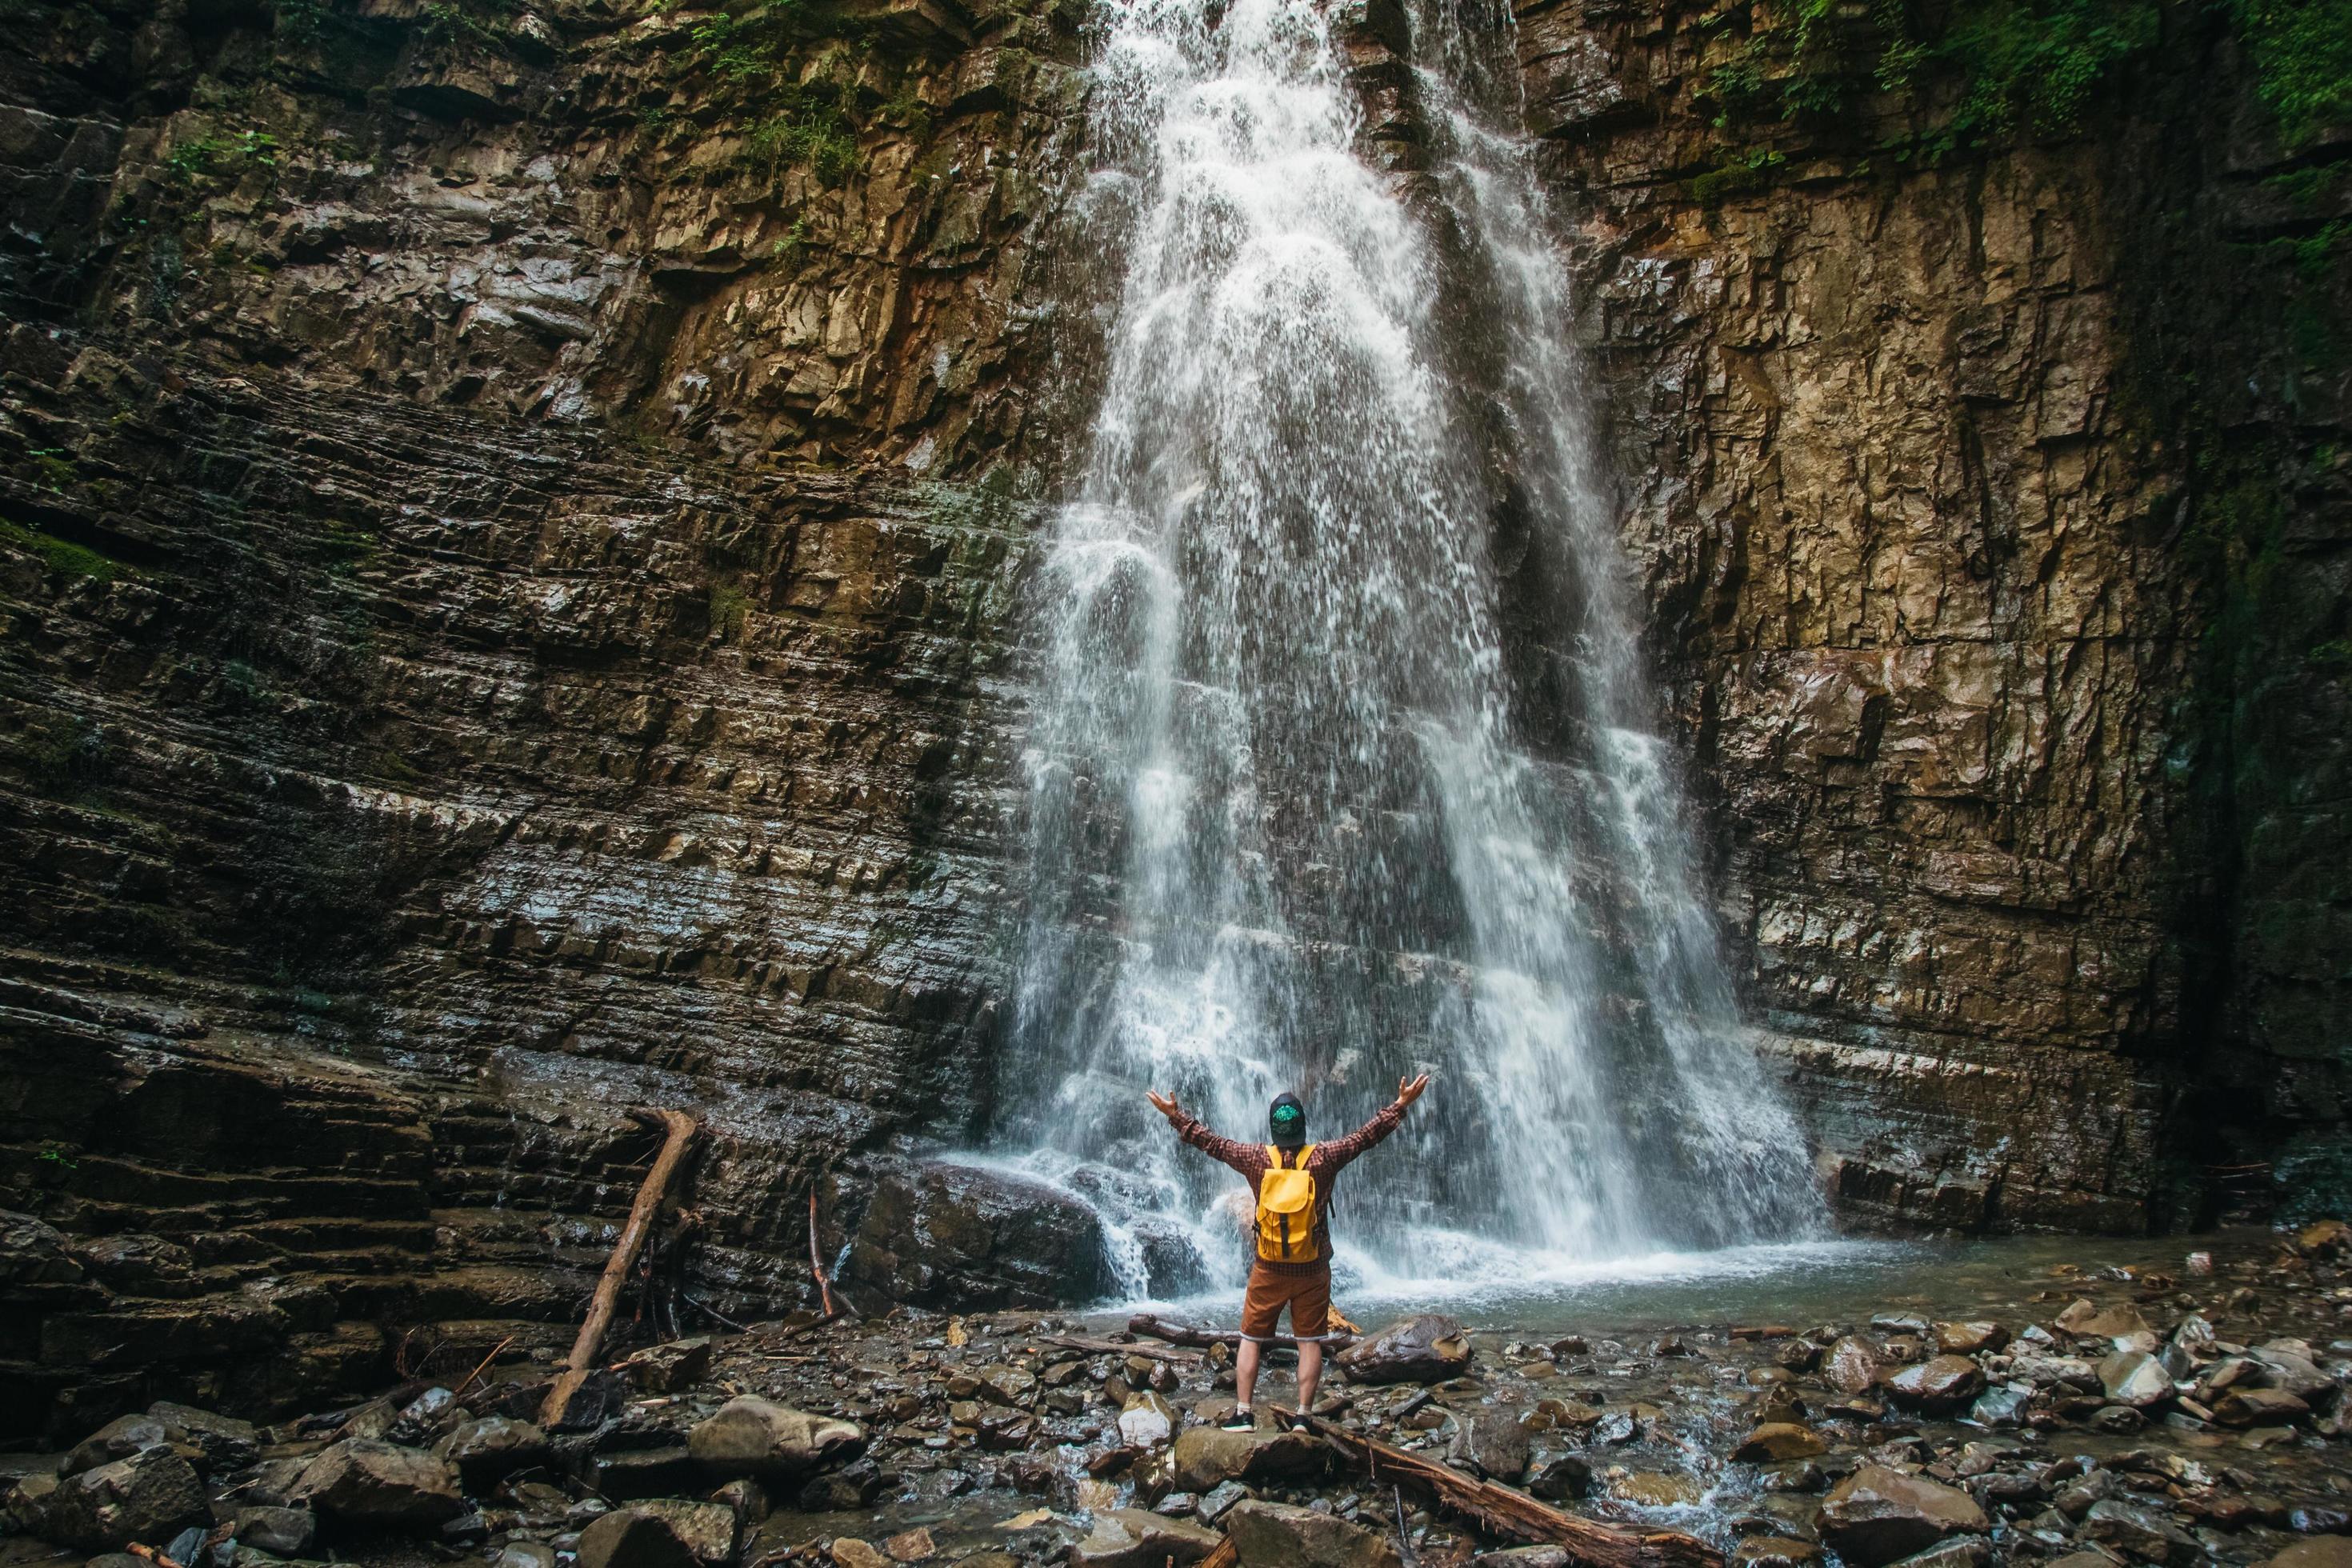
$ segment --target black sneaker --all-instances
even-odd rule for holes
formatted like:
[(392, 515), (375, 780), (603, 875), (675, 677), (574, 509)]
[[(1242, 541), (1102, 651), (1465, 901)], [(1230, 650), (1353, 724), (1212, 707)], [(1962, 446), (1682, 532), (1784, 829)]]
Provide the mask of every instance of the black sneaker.
[(1222, 1430), (1228, 1432), (1248, 1432), (1255, 1429), (1253, 1411), (1247, 1407), (1237, 1406), (1222, 1425)]

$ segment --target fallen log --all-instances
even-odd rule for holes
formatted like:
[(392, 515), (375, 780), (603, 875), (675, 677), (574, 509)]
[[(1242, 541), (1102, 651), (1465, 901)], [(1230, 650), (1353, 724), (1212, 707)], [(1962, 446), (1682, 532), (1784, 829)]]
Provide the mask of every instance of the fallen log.
[(666, 1131), (665, 1141), (637, 1194), (619, 1237), (593, 1294), (589, 1310), (563, 1370), (553, 1384), (541, 1408), (540, 1425), (550, 1429), (561, 1425), (569, 1405), (595, 1365), (597, 1355), (617, 1306), (618, 1294), (649, 1232), (661, 1203), (699, 1129), (696, 1117), (679, 1110), (633, 1109), (627, 1113), (634, 1121)]
[(1390, 1482), (1413, 1485), (1440, 1506), (1465, 1518), (1489, 1533), (1528, 1544), (1558, 1545), (1584, 1568), (1724, 1568), (1724, 1554), (1704, 1542), (1682, 1532), (1643, 1527), (1611, 1525), (1560, 1511), (1511, 1488), (1478, 1480), (1430, 1459), (1347, 1430), (1333, 1421), (1275, 1411), (1277, 1425), (1307, 1430), (1331, 1445), (1358, 1468)]
[(1133, 1355), (1165, 1363), (1189, 1363), (1198, 1361), (1198, 1357), (1180, 1351), (1164, 1349), (1150, 1345), (1122, 1343), (1111, 1341), (1068, 1335), (1042, 1335), (1043, 1343), (1086, 1352)]
[[(1243, 1338), (1237, 1331), (1215, 1331), (1167, 1322), (1152, 1314), (1139, 1314), (1129, 1321), (1128, 1331), (1178, 1345), (1203, 1349), (1221, 1343), (1237, 1350)], [(1320, 1341), (1327, 1350), (1337, 1351), (1356, 1342), (1353, 1335), (1335, 1332)], [(1294, 1336), (1279, 1335), (1270, 1337), (1263, 1342), (1277, 1347), (1296, 1347), (1301, 1342)]]

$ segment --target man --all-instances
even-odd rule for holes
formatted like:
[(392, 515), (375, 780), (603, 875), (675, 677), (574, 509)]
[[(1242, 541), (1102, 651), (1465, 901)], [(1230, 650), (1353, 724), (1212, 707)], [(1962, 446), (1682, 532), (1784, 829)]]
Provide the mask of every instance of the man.
[[(1400, 1083), (1397, 1100), (1360, 1128), (1340, 1140), (1307, 1146), (1305, 1110), (1296, 1095), (1286, 1092), (1273, 1100), (1269, 1112), (1269, 1148), (1223, 1138), (1181, 1110), (1173, 1098), (1151, 1090), (1148, 1097), (1184, 1141), (1244, 1175), (1259, 1205), (1260, 1224), (1254, 1235), (1255, 1259), (1245, 1294), (1236, 1370), (1236, 1408), (1225, 1430), (1250, 1430), (1254, 1424), (1252, 1401), (1264, 1343), (1271, 1342), (1286, 1305), (1298, 1342), (1298, 1411), (1311, 1413), (1320, 1373), (1330, 1302), (1328, 1212), (1331, 1187), (1339, 1170), (1397, 1130), (1407, 1110), (1427, 1088), (1427, 1074)], [(1301, 1170), (1311, 1179), (1311, 1221), (1297, 1227), (1309, 1244), (1297, 1246), (1286, 1215), (1269, 1214), (1267, 1194), (1261, 1193), (1269, 1173)], [(1275, 1184), (1286, 1195), (1273, 1200), (1280, 1207), (1291, 1189), (1307, 1194), (1306, 1184), (1278, 1173)]]

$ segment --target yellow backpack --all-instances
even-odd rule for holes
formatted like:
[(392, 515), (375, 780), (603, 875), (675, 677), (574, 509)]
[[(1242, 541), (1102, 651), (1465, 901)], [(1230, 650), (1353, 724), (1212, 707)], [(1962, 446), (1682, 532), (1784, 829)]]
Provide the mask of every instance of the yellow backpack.
[(1313, 1231), (1317, 1191), (1315, 1180), (1306, 1167), (1316, 1145), (1308, 1144), (1298, 1150), (1295, 1165), (1285, 1167), (1282, 1152), (1277, 1146), (1266, 1145), (1270, 1166), (1261, 1176), (1256, 1214), (1257, 1258), (1269, 1261), (1312, 1262), (1318, 1258)]

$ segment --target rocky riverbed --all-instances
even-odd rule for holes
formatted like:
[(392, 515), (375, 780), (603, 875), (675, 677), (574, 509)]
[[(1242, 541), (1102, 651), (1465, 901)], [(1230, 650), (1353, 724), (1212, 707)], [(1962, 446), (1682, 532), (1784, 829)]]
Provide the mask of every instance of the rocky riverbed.
[[(5, 1565), (88, 1560), (102, 1568), (275, 1568), (279, 1563), (470, 1563), (494, 1568), (740, 1568), (792, 1562), (1151, 1568), (1197, 1562), (1229, 1541), (1241, 1565), (1566, 1563), (1557, 1547), (1486, 1536), (1411, 1489), (1363, 1473), (1307, 1432), (1219, 1430), (1232, 1405), (1231, 1354), (1128, 1334), (1118, 1320), (1024, 1312), (963, 1316), (898, 1310), (878, 1319), (763, 1322), (744, 1331), (643, 1346), (595, 1375), (557, 1430), (538, 1425), (550, 1368), (522, 1355), (449, 1385), (410, 1383), (358, 1405), (264, 1426), (169, 1403), (113, 1421), (66, 1454), (9, 1457)], [(2291, 1235), (2237, 1235), (2157, 1268), (2045, 1265), (1995, 1312), (1948, 1319), (1905, 1300), (1856, 1321), (1713, 1321), (1612, 1334), (1606, 1321), (1544, 1339), (1424, 1317), (1375, 1331), (1340, 1357), (1318, 1409), (1339, 1426), (1593, 1519), (1690, 1531), (1747, 1568), (1815, 1563), (1965, 1568), (1993, 1562), (2352, 1564), (2352, 1227), (2330, 1221)], [(1278, 1362), (1259, 1405), (1286, 1402), (1294, 1385)]]

